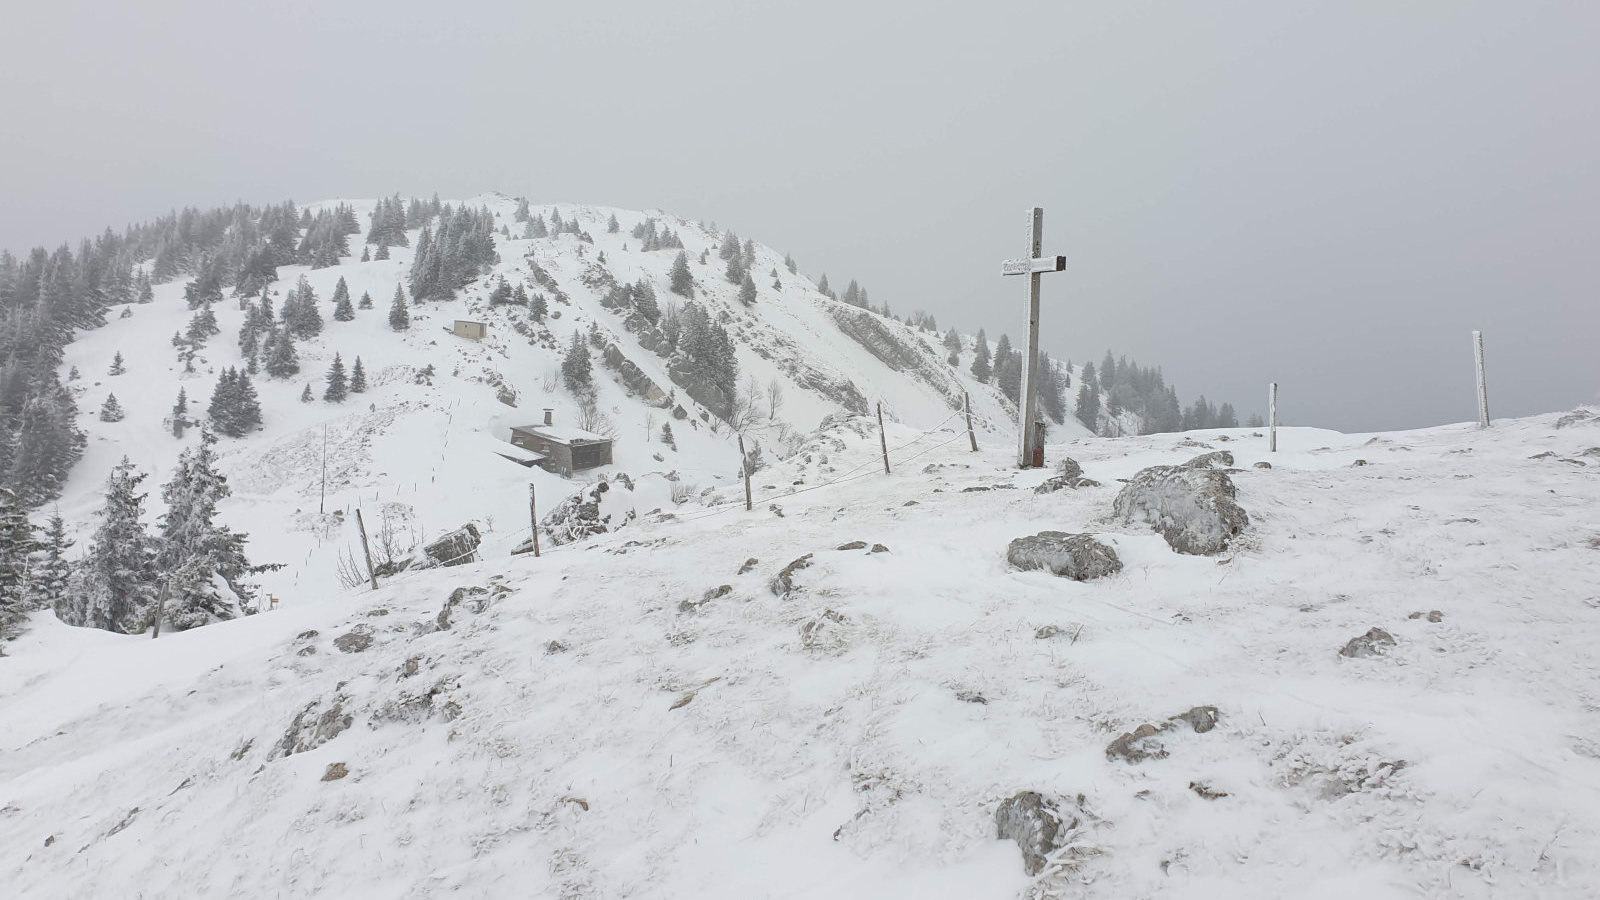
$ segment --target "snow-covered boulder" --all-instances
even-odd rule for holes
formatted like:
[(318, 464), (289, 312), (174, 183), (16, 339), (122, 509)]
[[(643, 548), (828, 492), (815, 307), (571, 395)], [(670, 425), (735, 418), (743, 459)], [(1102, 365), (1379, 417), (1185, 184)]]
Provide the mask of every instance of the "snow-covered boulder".
[(424, 553), (430, 564), (438, 566), (452, 566), (465, 564), (475, 559), (477, 549), (481, 543), (481, 535), (474, 524), (469, 523), (460, 528), (446, 534), (424, 546)]
[(1219, 455), (1208, 454), (1181, 466), (1156, 466), (1139, 471), (1120, 491), (1114, 503), (1114, 517), (1124, 524), (1143, 522), (1150, 524), (1176, 552), (1203, 555), (1222, 551), (1249, 523), (1248, 515), (1236, 501), (1236, 488), (1227, 474), (1221, 470), (1194, 465), (1201, 460)]
[(1372, 627), (1369, 631), (1350, 640), (1339, 652), (1341, 656), (1349, 658), (1361, 658), (1379, 655), (1396, 645), (1396, 641), (1390, 633), (1378, 627)]
[(669, 508), (673, 505), (672, 494), (673, 482), (665, 475), (653, 474), (634, 479), (622, 472), (584, 487), (564, 500), (541, 520), (541, 530), (553, 544), (560, 545), (570, 543), (593, 535), (616, 531), (645, 514)]
[(1073, 534), (1056, 531), (1044, 531), (1032, 536), (1022, 537), (1012, 540), (1008, 548), (1007, 559), (1016, 568), (1024, 570), (1045, 569), (1056, 575), (1079, 581), (1086, 581), (1120, 572), (1123, 567), (1114, 549), (1086, 534)]

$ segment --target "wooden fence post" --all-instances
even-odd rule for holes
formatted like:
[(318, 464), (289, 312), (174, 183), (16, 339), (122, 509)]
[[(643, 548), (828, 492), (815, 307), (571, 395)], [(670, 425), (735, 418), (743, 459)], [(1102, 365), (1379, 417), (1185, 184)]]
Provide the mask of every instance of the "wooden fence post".
[(967, 429), (972, 452), (978, 452), (978, 447), (973, 428), (970, 407), (970, 394), (964, 390), (963, 395), (963, 403), (966, 419)]
[(742, 433), (738, 437), (738, 445), (741, 458), (740, 470), (743, 478), (747, 511), (752, 510), (752, 497), (749, 468)]
[(376, 591), (379, 587), (373, 564), (361, 510), (358, 506), (355, 513), (359, 533), (363, 546), (364, 556), (372, 587)]
[(1276, 452), (1277, 446), (1277, 427), (1278, 423), (1277, 408), (1277, 382), (1271, 382), (1269, 390), (1269, 452)]
[(886, 475), (890, 473), (889, 459), (887, 453), (886, 438), (884, 430), (882, 415), (881, 403), (877, 403), (877, 419), (880, 432), (880, 444), (882, 452), (884, 468)]
[(1481, 331), (1474, 330), (1472, 334), (1475, 352), (1477, 383), (1479, 406), (1479, 428), (1490, 428), (1490, 418), (1488, 408), (1483, 338)]
[(541, 556), (538, 522), (536, 507), (535, 485), (530, 482), (529, 488), (530, 519), (532, 531), (533, 551), (536, 558)]

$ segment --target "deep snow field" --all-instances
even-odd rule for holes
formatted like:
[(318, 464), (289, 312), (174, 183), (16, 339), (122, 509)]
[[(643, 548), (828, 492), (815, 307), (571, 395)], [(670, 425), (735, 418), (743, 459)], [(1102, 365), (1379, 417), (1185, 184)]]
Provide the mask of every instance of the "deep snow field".
[[(1600, 418), (1557, 427), (1556, 415), (1374, 436), (1283, 428), (1276, 455), (1249, 429), (1053, 444), (1104, 486), (1036, 495), (1048, 471), (1015, 472), (1010, 442), (996, 434), (974, 455), (959, 432), (938, 432), (897, 450), (893, 475), (876, 470), (877, 434), (847, 429), (756, 477), (757, 504), (684, 511), (534, 557), (492, 552), (476, 564), (398, 575), (375, 591), (317, 583), (277, 611), (151, 640), (67, 627), (40, 613), (0, 666), (0, 893), (18, 897), (332, 897), (1013, 898), (1019, 896), (1241, 898), (1595, 898), (1600, 888), (1600, 448)], [(1109, 523), (1118, 481), (1151, 464), (1180, 462), (1209, 449), (1230, 449), (1249, 528), (1226, 554), (1181, 557), (1146, 528)], [(995, 806), (1023, 789), (1070, 799), (1082, 824), (1042, 876), (1027, 877), (1015, 842), (995, 840)], [(1083, 584), (1007, 566), (1007, 541), (1044, 529), (1093, 532), (1114, 545), (1126, 569)], [(1206, 703), (1221, 711), (1215, 730), (1163, 734), (1167, 757), (1134, 763), (1106, 758), (1116, 735)], [(1338, 649), (1375, 626), (1398, 641), (1382, 655), (1344, 659)], [(788, 562), (815, 553), (783, 597), (770, 584)], [(831, 487), (762, 500), (851, 472)], [(916, 431), (892, 428), (891, 447), (916, 440)], [(832, 549), (858, 539), (888, 552)], [(449, 596), (469, 591), (439, 624)]]

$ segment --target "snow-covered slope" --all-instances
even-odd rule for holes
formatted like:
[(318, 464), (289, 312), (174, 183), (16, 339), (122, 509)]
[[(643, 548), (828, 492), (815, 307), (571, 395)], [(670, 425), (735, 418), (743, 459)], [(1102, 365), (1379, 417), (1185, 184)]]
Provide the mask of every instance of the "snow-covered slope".
[[(990, 438), (976, 455), (961, 441), (892, 425), (893, 475), (877, 470), (877, 434), (843, 426), (757, 479), (757, 495), (785, 498), (651, 521), (546, 554), (401, 575), (377, 591), (317, 589), (319, 602), (152, 640), (64, 627), (42, 613), (0, 666), (0, 881), (13, 896), (923, 898), (1180, 896), (1230, 898), (1595, 897), (1600, 881), (1600, 672), (1593, 649), (1600, 607), (1600, 420), (1545, 416), (1477, 430), (1463, 426), (1372, 436), (1284, 428), (1277, 455), (1246, 430), (1188, 436), (1236, 455), (1239, 498), (1252, 520), (1243, 540), (1221, 558), (1177, 556), (1146, 529), (1107, 524), (1118, 477), (1208, 450), (1172, 435), (1058, 444), (1104, 486), (1042, 495), (1028, 490), (1046, 474), (1011, 470), (1009, 440)], [(1014, 843), (994, 839), (996, 804), (1024, 789), (1065, 797), (1079, 821), (1057, 867), (1031, 882)], [(1006, 566), (1007, 540), (1044, 529), (1098, 532), (1127, 565), (1112, 578), (1081, 584)], [(413, 445), (424, 461), (462, 433), (442, 427), (488, 410), (425, 398), (390, 422), (371, 419), (374, 460)], [(1105, 756), (1117, 734), (1206, 703), (1221, 711), (1215, 730), (1164, 734), (1167, 757), (1133, 764)], [(1384, 655), (1347, 660), (1338, 648), (1375, 626), (1398, 642)], [(770, 585), (788, 563), (810, 553), (783, 598)], [(827, 469), (850, 480), (799, 494)]]
[[(695, 300), (725, 324), (736, 344), (741, 379), (760, 395), (761, 414), (744, 435), (769, 460), (786, 454), (826, 417), (866, 413), (881, 402), (885, 419), (917, 428), (951, 427), (963, 391), (970, 391), (977, 429), (1008, 428), (1014, 413), (998, 390), (945, 363), (940, 337), (829, 299), (808, 280), (785, 270), (783, 254), (757, 244), (752, 272), (759, 294), (750, 308), (740, 303), (717, 255), (720, 233), (671, 215), (561, 204), (532, 207), (535, 214), (578, 222), (594, 243), (572, 234), (529, 240), (495, 237), (501, 263), (449, 302), (414, 305), (410, 332), (391, 332), (386, 314), (396, 286), (406, 281), (419, 230), (388, 259), (359, 263), (361, 237), (352, 236), (354, 255), (329, 268), (280, 267), (274, 303), (304, 275), (317, 293), (326, 325), (320, 337), (296, 343), (302, 372), (291, 380), (255, 379), (266, 419), (262, 430), (242, 439), (224, 439), (219, 450), (235, 495), (221, 507), (224, 522), (251, 535), (251, 560), (287, 564), (260, 581), (287, 605), (319, 599), (333, 587), (339, 558), (358, 550), (353, 511), (361, 507), (370, 522), (388, 516), (409, 539), (427, 539), (471, 521), (487, 533), (489, 546), (502, 549), (527, 537), (527, 485), (534, 482), (546, 510), (582, 484), (506, 461), (492, 452), (514, 425), (537, 423), (551, 406), (560, 425), (578, 425), (578, 403), (558, 379), (561, 355), (572, 335), (597, 327), (603, 339), (689, 414), (681, 421), (628, 385), (593, 348), (598, 409), (616, 431), (615, 466), (585, 475), (671, 473), (688, 495), (735, 482), (740, 465), (735, 435), (673, 384), (661, 356), (644, 347), (602, 301), (607, 285), (648, 279), (662, 302), (677, 301), (667, 275), (678, 250), (643, 251), (629, 231), (649, 217), (680, 235), (696, 280)], [(182, 446), (163, 426), (181, 386), (202, 415), (221, 369), (243, 364), (236, 337), (244, 314), (229, 300), (216, 308), (221, 333), (209, 340), (192, 374), (185, 374), (169, 341), (190, 319), (181, 281), (158, 286), (154, 303), (110, 309), (107, 326), (81, 334), (67, 348), (62, 370), (79, 369), (75, 389), (90, 447), (58, 505), (80, 539), (88, 532), (109, 468), (126, 454), (158, 485), (167, 479)], [(299, 402), (307, 383), (319, 398), (335, 352), (348, 367), (360, 356), (374, 388), (341, 404)], [(489, 286), (498, 278), (550, 296), (551, 318), (536, 324), (520, 306), (488, 306)], [(374, 304), (348, 323), (331, 320), (331, 297), (343, 277), (354, 300), (369, 292)], [(463, 203), (489, 209), (516, 236), (515, 199), (487, 194)], [(490, 328), (481, 343), (452, 335), (455, 319), (483, 320)], [(103, 424), (95, 414), (112, 391), (127, 412), (124, 421)], [(376, 201), (330, 201), (308, 207), (311, 212), (348, 202), (365, 224)], [(128, 372), (115, 377), (104, 374), (120, 350)], [(677, 449), (661, 444), (660, 428), (670, 421)], [(767, 397), (774, 384), (783, 398), (774, 416)], [(1060, 434), (1086, 433), (1073, 421), (1057, 428)], [(325, 440), (328, 487), (322, 498), (322, 465)], [(159, 515), (159, 491), (152, 491), (149, 515)], [(774, 290), (768, 273), (775, 268), (783, 288)], [(509, 390), (515, 408), (496, 399)], [(614, 214), (621, 231), (606, 232)]]

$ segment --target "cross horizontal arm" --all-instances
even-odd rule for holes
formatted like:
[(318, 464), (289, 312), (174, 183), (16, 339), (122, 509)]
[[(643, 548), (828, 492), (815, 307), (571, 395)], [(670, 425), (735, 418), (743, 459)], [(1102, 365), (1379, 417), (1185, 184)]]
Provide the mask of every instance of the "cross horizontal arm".
[(1066, 263), (1065, 256), (1054, 256), (1029, 259), (1006, 260), (1002, 264), (1002, 275), (1011, 275), (1032, 274), (1046, 272), (1064, 271)]

